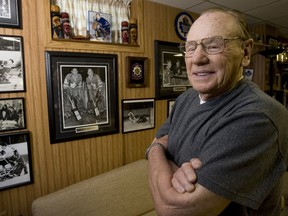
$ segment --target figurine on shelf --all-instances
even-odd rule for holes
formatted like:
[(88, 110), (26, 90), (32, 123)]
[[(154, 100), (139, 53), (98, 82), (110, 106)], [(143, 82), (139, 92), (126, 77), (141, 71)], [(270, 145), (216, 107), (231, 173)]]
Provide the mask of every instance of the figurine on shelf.
[(122, 21), (121, 24), (122, 40), (122, 44), (129, 44), (129, 33), (128, 22), (126, 21)]
[(72, 37), (72, 35), (70, 23), (69, 14), (66, 12), (62, 12), (61, 15), (62, 26), (64, 35), (65, 40), (66, 39), (71, 39)]
[(51, 13), (52, 36), (54, 38), (64, 38), (63, 29), (60, 20), (60, 7), (56, 5), (51, 5), (50, 9)]
[(130, 44), (133, 45), (138, 45), (137, 40), (138, 35), (137, 30), (137, 20), (135, 18), (131, 18), (129, 21), (129, 26), (130, 40)]

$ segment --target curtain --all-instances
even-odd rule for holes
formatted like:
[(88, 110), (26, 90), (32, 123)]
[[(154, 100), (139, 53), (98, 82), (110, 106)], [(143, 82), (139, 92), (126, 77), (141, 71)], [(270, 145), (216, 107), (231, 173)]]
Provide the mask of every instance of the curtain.
[(60, 12), (68, 12), (70, 20), (70, 24), (73, 30), (73, 34), (77, 36), (78, 35), (86, 36), (88, 29), (88, 11), (98, 12), (103, 13), (109, 14), (113, 17), (111, 18), (112, 22), (111, 24), (112, 38), (112, 42), (117, 43), (122, 43), (121, 30), (121, 21), (129, 21), (130, 15), (130, 4), (132, 0), (51, 0), (51, 5), (58, 5), (60, 8)]

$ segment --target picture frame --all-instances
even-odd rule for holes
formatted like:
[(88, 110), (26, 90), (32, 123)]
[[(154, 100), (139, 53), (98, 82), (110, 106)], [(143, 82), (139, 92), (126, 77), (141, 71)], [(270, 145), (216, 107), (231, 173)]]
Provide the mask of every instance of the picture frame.
[(0, 134), (0, 152), (1, 156), (0, 165), (1, 163), (0, 170), (0, 191), (17, 187), (33, 183), (33, 173), (32, 168), (30, 135), (28, 131), (24, 131), (22, 132), (6, 133)]
[(122, 100), (122, 133), (126, 133), (144, 130), (155, 128), (155, 99), (153, 98), (147, 98), (145, 99), (126, 99)]
[(188, 78), (185, 63), (184, 57), (180, 51), (179, 47), (179, 43), (170, 42), (155, 40), (154, 43), (155, 72), (155, 95), (156, 99), (174, 99), (189, 88), (191, 87)]
[(148, 69), (149, 71), (148, 58), (146, 57), (137, 57), (127, 56), (126, 58), (128, 75), (127, 78), (127, 87), (130, 88), (141, 88), (146, 87), (148, 86), (149, 74)]
[(117, 60), (117, 55), (111, 54), (82, 53), (74, 52), (46, 51), (46, 66), (47, 90), (49, 117), (50, 137), (50, 142), (55, 143), (111, 134), (119, 133), (118, 105)]
[(92, 11), (88, 11), (88, 21), (87, 25), (89, 34), (90, 41), (107, 42), (112, 42), (112, 27), (111, 29), (112, 21), (112, 15), (110, 14)]
[(22, 29), (22, 23), (21, 0), (1, 0), (0, 3), (0, 27)]
[(0, 132), (2, 132), (12, 130), (16, 130), (25, 129), (26, 127), (26, 123), (25, 119), (26, 116), (24, 102), (24, 98), (22, 97), (18, 97), (20, 98), (12, 98), (0, 99)]
[(172, 110), (173, 106), (175, 102), (175, 100), (168, 100), (167, 103), (167, 118), (169, 116)]
[(26, 91), (25, 86), (25, 71), (24, 62), (23, 41), (23, 37), (21, 36), (4, 35), (0, 35), (0, 56), (3, 56), (0, 60), (0, 93), (17, 92), (21, 92)]

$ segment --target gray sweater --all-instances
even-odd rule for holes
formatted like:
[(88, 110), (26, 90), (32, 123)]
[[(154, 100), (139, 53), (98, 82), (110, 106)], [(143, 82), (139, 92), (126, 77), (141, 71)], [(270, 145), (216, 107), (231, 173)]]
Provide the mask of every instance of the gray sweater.
[(196, 171), (198, 179), (198, 183), (217, 194), (233, 201), (221, 215), (253, 215), (273, 215), (278, 215), (280, 208), (280, 179), (287, 167), (288, 149), (288, 111), (284, 106), (260, 90), (255, 84), (243, 78), (234, 89), (205, 103), (200, 105), (199, 95), (195, 90), (189, 89), (177, 98), (170, 116), (157, 132), (156, 137), (160, 137), (169, 134), (168, 155), (179, 166), (193, 158), (199, 158), (202, 162), (202, 167)]

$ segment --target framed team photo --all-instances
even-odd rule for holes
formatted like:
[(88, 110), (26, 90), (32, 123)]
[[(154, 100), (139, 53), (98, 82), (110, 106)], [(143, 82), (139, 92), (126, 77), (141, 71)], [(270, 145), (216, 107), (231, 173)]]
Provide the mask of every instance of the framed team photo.
[(155, 101), (152, 97), (148, 99), (134, 99), (122, 100), (122, 132), (125, 133), (136, 131), (151, 129), (155, 127)]
[(12, 28), (16, 28), (21, 29), (22, 27), (21, 7), (21, 0), (1, 0), (0, 3), (0, 27)]
[(90, 40), (91, 41), (108, 42), (112, 42), (111, 31), (112, 18), (111, 14), (104, 13), (91, 11), (88, 11), (88, 23), (87, 23)]
[(46, 51), (46, 66), (47, 88), (50, 134), (50, 139), (51, 143), (57, 143), (96, 136), (100, 136), (119, 132), (118, 118), (117, 69), (117, 55), (88, 53), (63, 52), (51, 51)]
[(20, 92), (25, 91), (25, 78), (24, 66), (23, 43), (23, 38), (20, 36), (0, 35), (0, 93), (13, 92)]
[(30, 138), (28, 130), (23, 132), (18, 132), (6, 134), (0, 134), (0, 190), (3, 190), (33, 183), (32, 160), (31, 162)]
[(25, 115), (24, 102), (24, 98), (10, 98), (8, 99), (0, 99), (0, 132), (1, 132), (12, 130), (26, 129)]
[(155, 66), (155, 91), (156, 99), (174, 99), (189, 88), (191, 87), (188, 78), (184, 57), (180, 51), (179, 47), (179, 43), (170, 42), (154, 40), (154, 44)]

